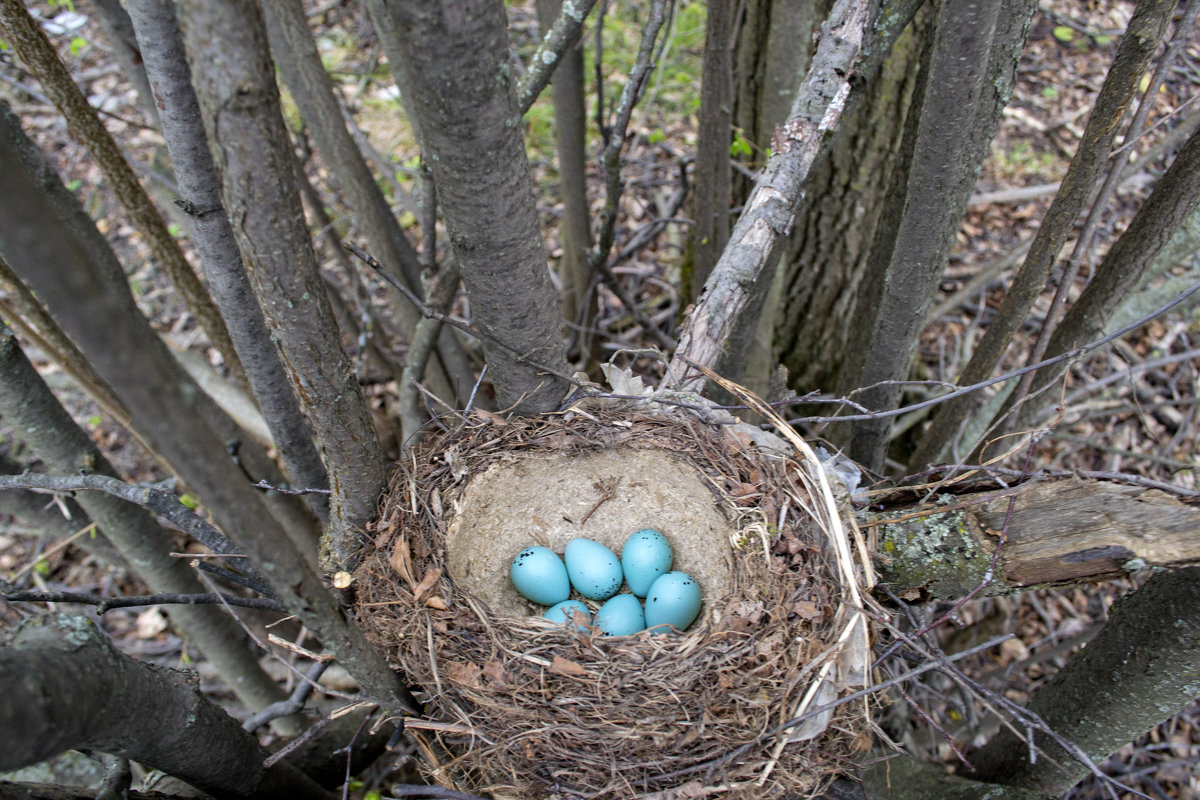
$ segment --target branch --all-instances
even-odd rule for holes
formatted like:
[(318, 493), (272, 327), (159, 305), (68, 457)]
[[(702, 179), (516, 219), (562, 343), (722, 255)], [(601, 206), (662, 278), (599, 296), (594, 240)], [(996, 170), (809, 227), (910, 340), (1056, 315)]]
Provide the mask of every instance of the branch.
[[(115, 478), (97, 474), (88, 474), (66, 477), (27, 472), (18, 475), (0, 476), (0, 489), (26, 489), (65, 493), (80, 491), (100, 491), (142, 507), (168, 520), (194, 539), (218, 554), (228, 555), (237, 553), (237, 548), (219, 531), (182, 503), (169, 489), (175, 479), (155, 484), (130, 484)], [(238, 557), (228, 561), (249, 576), (256, 576), (263, 585), (262, 594), (271, 595), (266, 582), (245, 558)]]
[(85, 593), (40, 591), (4, 591), (1, 595), (7, 602), (26, 602), (67, 603), (96, 606), (98, 614), (104, 614), (113, 609), (159, 605), (185, 605), (224, 604), (247, 608), (280, 611), (286, 610), (272, 598), (249, 598), (221, 593), (205, 593), (189, 594), (165, 593), (107, 598)]
[(839, 0), (830, 14), (810, 70), (785, 123), (774, 133), (773, 153), (760, 176), (698, 303), (686, 320), (679, 346), (664, 379), (664, 387), (700, 393), (706, 379), (687, 369), (688, 360), (708, 366), (715, 366), (724, 344), (734, 332), (739, 314), (755, 299), (755, 287), (775, 261), (775, 256), (790, 232), (803, 187), (826, 136), (837, 127), (850, 89), (850, 78), (870, 25), (870, 3), (866, 0)]
[(531, 58), (528, 70), (516, 90), (520, 114), (524, 115), (549, 83), (562, 54), (569, 48), (574, 47), (580, 39), (583, 23), (597, 0), (564, 0), (560, 15)]

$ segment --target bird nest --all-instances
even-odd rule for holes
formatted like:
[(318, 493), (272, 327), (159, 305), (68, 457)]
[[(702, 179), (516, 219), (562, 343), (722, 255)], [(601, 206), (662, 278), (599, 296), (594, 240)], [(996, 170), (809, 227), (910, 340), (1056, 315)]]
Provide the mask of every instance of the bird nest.
[[(506, 419), (477, 411), (460, 427), (427, 440), (397, 467), (374, 529), (374, 544), (355, 574), (357, 618), (398, 669), (420, 688), (429, 719), (413, 720), (408, 729), (420, 742), (430, 779), (443, 785), (499, 798), (780, 797), (815, 792), (868, 746), (866, 701), (838, 702), (864, 682), (868, 643), (850, 541), (822, 465), (794, 433), (791, 446), (746, 425), (712, 424), (712, 413), (669, 412), (653, 403), (637, 411), (590, 407), (533, 419)], [(692, 573), (704, 591), (701, 615), (685, 633), (612, 637), (555, 626), (511, 588), (507, 570), (515, 553), (534, 543), (561, 551), (566, 541), (581, 535), (618, 550), (626, 535), (648, 526), (664, 532), (676, 552), (675, 568)]]

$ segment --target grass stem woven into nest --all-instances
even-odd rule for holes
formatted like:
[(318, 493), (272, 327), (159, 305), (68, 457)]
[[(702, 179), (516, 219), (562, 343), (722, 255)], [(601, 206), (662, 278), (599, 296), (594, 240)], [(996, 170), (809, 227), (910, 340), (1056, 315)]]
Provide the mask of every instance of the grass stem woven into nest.
[[(868, 722), (862, 705), (848, 704), (782, 736), (768, 737), (735, 760), (721, 758), (796, 716), (796, 711), (834, 700), (863, 669), (849, 658), (855, 591), (844, 585), (849, 568), (839, 562), (806, 461), (761, 449), (739, 427), (706, 425), (685, 414), (639, 414), (592, 411), (509, 421), (485, 414), (420, 446), (396, 471), (374, 532), (374, 547), (356, 573), (358, 618), (406, 677), (421, 687), (429, 713), (445, 724), (418, 734), (431, 778), (445, 785), (500, 797), (664, 797), (685, 782), (731, 797), (779, 796), (812, 790), (853, 755)], [(605, 638), (593, 630), (580, 635), (540, 618), (540, 609), (511, 598), (503, 574), (483, 562), (507, 565), (516, 552), (500, 528), (519, 526), (520, 515), (494, 513), (469, 498), (480, 475), (511, 470), (511, 497), (537, 499), (554, 489), (565, 507), (554, 519), (542, 508), (521, 546), (604, 529), (627, 534), (648, 526), (646, 505), (635, 502), (656, 475), (594, 473), (626, 464), (645, 471), (648, 457), (665, 459), (696, 478), (688, 497), (661, 492), (650, 506), (662, 505), (663, 532), (673, 544), (700, 537), (702, 547), (680, 546), (705, 591), (702, 614), (686, 633)], [(569, 464), (592, 459), (578, 486), (541, 485), (569, 481)], [(712, 530), (695, 531), (692, 519), (714, 520)], [(534, 470), (525, 467), (549, 460), (562, 469)]]

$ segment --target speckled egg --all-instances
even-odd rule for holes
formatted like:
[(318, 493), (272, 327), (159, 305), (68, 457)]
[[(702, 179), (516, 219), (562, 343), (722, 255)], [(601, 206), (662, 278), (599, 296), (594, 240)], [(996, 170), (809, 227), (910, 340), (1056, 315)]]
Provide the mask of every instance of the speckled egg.
[(595, 618), (595, 623), (604, 636), (622, 636), (637, 633), (645, 628), (645, 621), (642, 606), (638, 599), (632, 594), (622, 593), (613, 597), (603, 604), (598, 611)]
[(619, 558), (608, 548), (592, 540), (577, 537), (567, 543), (564, 554), (566, 569), (571, 585), (585, 597), (596, 600), (603, 600), (613, 596), (621, 586), (623, 575)]
[(545, 618), (559, 625), (572, 624), (576, 630), (585, 631), (592, 620), (590, 611), (585, 604), (577, 600), (566, 600), (553, 606), (544, 614)]
[(570, 584), (567, 571), (562, 559), (550, 549), (542, 546), (532, 546), (520, 551), (514, 559), (510, 571), (511, 580), (518, 591), (533, 602), (544, 605), (553, 606), (567, 599), (570, 594)]
[[(644, 615), (646, 626), (652, 629), (658, 626), (672, 625), (680, 630), (686, 630), (698, 616), (701, 605), (701, 590), (695, 580), (685, 573), (678, 571), (671, 571), (657, 578), (651, 586), (646, 598)], [(665, 632), (667, 628), (657, 632)]]
[(626, 541), (621, 552), (621, 563), (625, 580), (633, 594), (641, 598), (645, 598), (652, 583), (661, 575), (669, 571), (671, 567), (673, 556), (672, 548), (664, 535), (655, 529), (643, 529), (631, 535)]

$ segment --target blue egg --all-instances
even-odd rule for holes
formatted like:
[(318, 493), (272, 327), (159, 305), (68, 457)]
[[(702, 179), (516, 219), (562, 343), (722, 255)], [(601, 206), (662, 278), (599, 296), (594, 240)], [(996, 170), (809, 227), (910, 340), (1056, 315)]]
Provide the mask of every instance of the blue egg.
[(566, 568), (561, 558), (550, 549), (542, 546), (532, 546), (521, 551), (513, 560), (510, 572), (511, 580), (519, 592), (535, 603), (552, 606), (566, 600), (570, 594), (570, 584)]
[(673, 570), (661, 576), (654, 581), (646, 597), (645, 612), (645, 623), (648, 628), (654, 628), (661, 625), (672, 625), (680, 630), (686, 630), (698, 616), (701, 605), (701, 590), (695, 580), (685, 573)]
[(632, 593), (641, 598), (645, 598), (652, 583), (661, 575), (669, 571), (671, 567), (673, 555), (670, 545), (663, 534), (653, 529), (643, 529), (631, 535), (626, 541), (621, 552), (621, 562), (625, 579)]
[(553, 606), (544, 614), (545, 618), (559, 625), (571, 624), (576, 630), (585, 631), (591, 623), (591, 613), (587, 606), (577, 600), (566, 600)]
[(567, 543), (564, 555), (566, 570), (571, 585), (585, 597), (596, 600), (603, 600), (616, 594), (622, 583), (623, 575), (620, 562), (616, 555), (607, 547), (589, 539), (577, 538)]
[(645, 621), (641, 604), (637, 598), (631, 594), (622, 593), (611, 598), (601, 606), (596, 615), (595, 623), (604, 636), (622, 636), (637, 633), (645, 628)]

